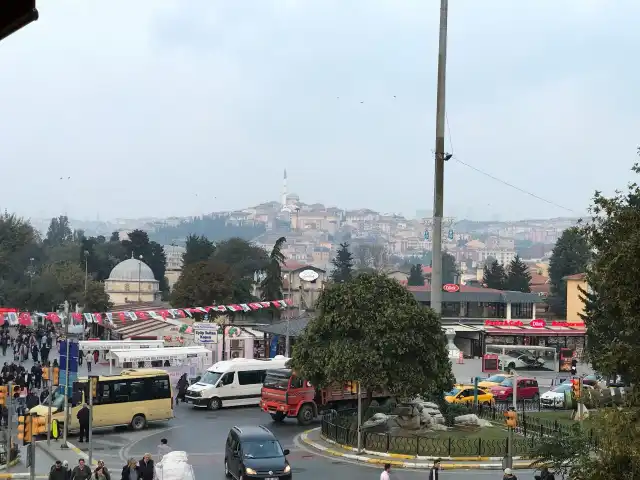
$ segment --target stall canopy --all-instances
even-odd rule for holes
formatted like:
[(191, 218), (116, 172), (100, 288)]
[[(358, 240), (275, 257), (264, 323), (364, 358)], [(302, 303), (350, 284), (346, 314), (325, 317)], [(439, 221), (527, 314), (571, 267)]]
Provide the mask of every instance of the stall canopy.
[(184, 361), (190, 359), (196, 359), (204, 363), (211, 363), (212, 355), (212, 351), (201, 346), (192, 346), (190, 347), (171, 347), (150, 349), (122, 350), (114, 350), (110, 352), (112, 357), (117, 365), (129, 362), (177, 361)]
[(122, 350), (149, 349), (160, 349), (164, 348), (164, 340), (132, 340), (116, 341), (114, 340), (110, 341), (88, 340), (79, 342), (79, 348), (84, 352)]
[(554, 321), (549, 323), (543, 320), (533, 320), (527, 324), (521, 321), (487, 320), (484, 327), (487, 334), (491, 335), (512, 336), (510, 335), (527, 336), (584, 336), (586, 333), (586, 328), (584, 322), (570, 322)]

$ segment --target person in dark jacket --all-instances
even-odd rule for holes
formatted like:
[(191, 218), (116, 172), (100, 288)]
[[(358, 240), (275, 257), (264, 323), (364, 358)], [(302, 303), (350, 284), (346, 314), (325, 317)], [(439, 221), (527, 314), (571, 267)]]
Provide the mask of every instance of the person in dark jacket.
[(77, 416), (79, 423), (80, 427), (79, 442), (84, 442), (83, 438), (86, 438), (86, 441), (89, 442), (89, 424), (90, 412), (88, 407), (85, 403), (82, 408), (78, 411)]
[(49, 480), (67, 480), (67, 469), (63, 467), (61, 460), (57, 460), (50, 470), (49, 476)]
[(154, 480), (155, 475), (154, 463), (150, 455), (152, 454), (146, 453), (140, 461), (138, 465), (138, 480)]
[(177, 387), (178, 393), (176, 399), (176, 406), (180, 401), (185, 402), (185, 398), (187, 390), (189, 386), (189, 383), (186, 372), (180, 378), (177, 383)]
[(138, 480), (138, 468), (137, 463), (134, 458), (130, 458), (127, 463), (123, 468), (121, 474), (121, 480)]
[(440, 459), (436, 459), (433, 464), (432, 468), (430, 470), (428, 479), (431, 480), (438, 480), (439, 478), (439, 471), (441, 466), (441, 462)]
[(85, 464), (85, 459), (80, 459), (77, 466), (72, 470), (71, 480), (89, 480), (92, 476), (92, 472), (90, 468)]

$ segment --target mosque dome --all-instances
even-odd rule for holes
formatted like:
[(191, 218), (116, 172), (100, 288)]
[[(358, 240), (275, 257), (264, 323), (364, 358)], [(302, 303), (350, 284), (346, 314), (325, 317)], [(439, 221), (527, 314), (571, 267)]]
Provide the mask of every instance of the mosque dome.
[(300, 198), (296, 193), (292, 193), (287, 195), (287, 200), (293, 202), (299, 202)]
[(117, 264), (112, 270), (109, 276), (108, 280), (119, 281), (128, 281), (155, 282), (156, 280), (150, 267), (142, 261), (138, 259), (130, 258), (132, 259), (127, 259)]

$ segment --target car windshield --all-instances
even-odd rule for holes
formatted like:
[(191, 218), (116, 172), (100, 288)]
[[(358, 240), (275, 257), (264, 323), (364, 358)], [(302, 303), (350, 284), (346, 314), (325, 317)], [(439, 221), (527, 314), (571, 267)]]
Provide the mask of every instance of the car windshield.
[(248, 458), (252, 458), (256, 459), (265, 458), (275, 458), (285, 456), (278, 441), (272, 440), (262, 442), (247, 442), (242, 444), (243, 457)]
[(288, 386), (289, 380), (291, 376), (291, 372), (287, 371), (277, 370), (268, 370), (263, 384), (264, 387), (282, 390), (286, 390)]
[(486, 382), (499, 383), (503, 382), (504, 381), (506, 377), (502, 375), (493, 375), (486, 379)]
[(511, 387), (513, 386), (513, 382), (512, 379), (505, 379), (504, 381), (500, 383), (500, 386), (507, 387)]
[(445, 395), (448, 396), (455, 396), (463, 390), (459, 388), (453, 388), (451, 391), (446, 393)]
[(557, 388), (552, 389), (552, 392), (557, 393), (563, 393), (571, 389), (571, 385), (567, 384), (562, 384), (556, 387)]
[(202, 376), (198, 383), (202, 383), (212, 385), (216, 385), (216, 384), (223, 374), (224, 373), (208, 371)]

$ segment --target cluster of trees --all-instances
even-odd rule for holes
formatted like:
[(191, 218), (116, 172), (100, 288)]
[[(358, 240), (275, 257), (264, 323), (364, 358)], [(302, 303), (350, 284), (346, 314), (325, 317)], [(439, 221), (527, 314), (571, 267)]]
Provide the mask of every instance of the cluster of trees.
[(104, 311), (110, 309), (109, 299), (105, 292), (103, 283), (115, 265), (126, 258), (143, 256), (143, 260), (151, 267), (162, 288), (166, 292), (165, 267), (165, 256), (161, 246), (149, 240), (146, 232), (134, 230), (126, 241), (121, 241), (116, 231), (108, 239), (104, 236), (86, 237), (83, 231), (71, 229), (66, 215), (51, 219), (46, 236), (42, 238), (29, 222), (14, 215), (4, 213), (0, 218), (0, 301), (2, 305), (33, 311), (55, 311), (66, 299), (73, 305), (80, 305), (88, 311)]
[[(583, 317), (587, 327), (587, 340), (586, 353), (595, 370), (607, 377), (619, 375), (629, 387), (625, 388), (625, 405), (621, 407), (601, 408), (590, 413), (590, 428), (598, 433), (598, 445), (594, 446), (585, 429), (576, 426), (569, 435), (547, 438), (535, 455), (541, 457), (541, 461), (550, 463), (559, 471), (576, 480), (635, 479), (640, 477), (640, 431), (637, 427), (640, 416), (640, 312), (640, 292), (637, 273), (640, 266), (640, 185), (632, 182), (625, 191), (608, 198), (597, 192), (593, 199), (591, 220), (585, 225), (568, 232), (554, 253), (557, 257), (553, 268), (556, 281), (566, 274), (585, 272), (589, 289), (581, 291), (586, 307)], [(562, 261), (572, 265), (581, 272), (562, 270)], [(640, 168), (637, 164), (633, 169), (636, 174), (640, 173)]]
[(196, 217), (186, 220), (175, 226), (167, 225), (159, 225), (151, 235), (152, 240), (156, 241), (163, 245), (167, 245), (175, 243), (182, 243), (189, 235), (194, 235), (206, 238), (213, 242), (218, 242), (233, 238), (239, 238), (249, 241), (263, 234), (266, 230), (265, 224), (259, 223), (247, 222), (243, 223), (231, 222), (228, 216), (203, 216), (201, 217)]
[(526, 293), (530, 292), (531, 275), (527, 266), (517, 254), (506, 268), (495, 259), (490, 260), (486, 263), (483, 271), (483, 285), (487, 288), (491, 288), (500, 290), (517, 291)]
[[(260, 300), (273, 300), (283, 298), (283, 284), (282, 267), (285, 260), (282, 251), (286, 238), (282, 237), (277, 241), (270, 253), (248, 241), (237, 237), (215, 243), (203, 235), (192, 234), (187, 237), (181, 274), (171, 293), (171, 304), (179, 306), (220, 304), (231, 303), (246, 303), (258, 300), (255, 296), (255, 286), (259, 282)], [(261, 278), (257, 277), (256, 272), (262, 272)]]
[(385, 389), (402, 398), (418, 395), (428, 396), (449, 390), (454, 383), (444, 335), (439, 318), (431, 309), (424, 308), (404, 286), (378, 272), (362, 272), (348, 279), (342, 270), (326, 287), (316, 303), (316, 314), (294, 346), (291, 363), (292, 367), (315, 385), (326, 386), (335, 382), (358, 381), (370, 400), (373, 390)]

